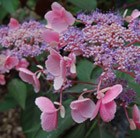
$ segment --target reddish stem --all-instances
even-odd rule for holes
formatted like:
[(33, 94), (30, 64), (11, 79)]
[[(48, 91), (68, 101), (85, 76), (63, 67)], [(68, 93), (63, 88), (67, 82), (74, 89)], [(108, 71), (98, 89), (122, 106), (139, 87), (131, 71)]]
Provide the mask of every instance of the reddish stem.
[(82, 81), (70, 80), (74, 83), (78, 83), (85, 84), (94, 85), (98, 85), (90, 82), (82, 82), (84, 81), (80, 82)]
[(132, 72), (128, 72), (124, 70), (118, 70), (125, 73), (129, 75), (134, 78), (135, 78), (135, 74)]
[(136, 40), (131, 42), (125, 46), (123, 47), (128, 47), (136, 43), (140, 43), (140, 41), (138, 41)]
[(39, 65), (39, 63), (34, 56), (32, 59), (36, 65)]
[(125, 9), (136, 5), (140, 4), (140, 1), (136, 1), (138, 2), (134, 2), (130, 4), (124, 4), (123, 7)]

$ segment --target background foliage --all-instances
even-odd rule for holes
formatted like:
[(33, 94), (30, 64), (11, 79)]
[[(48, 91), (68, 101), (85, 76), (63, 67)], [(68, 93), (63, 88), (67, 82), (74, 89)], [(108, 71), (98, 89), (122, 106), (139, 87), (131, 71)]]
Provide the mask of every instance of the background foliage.
[[(27, 138), (64, 138), (62, 137), (69, 138), (82, 138), (82, 137), (86, 138), (90, 138), (94, 137), (99, 138), (113, 138), (115, 134), (116, 138), (122, 138), (126, 136), (124, 135), (125, 127), (122, 126), (126, 123), (121, 122), (116, 130), (117, 132), (113, 131), (114, 128), (113, 123), (111, 127), (104, 124), (98, 125), (96, 121), (89, 122), (89, 121), (83, 124), (78, 125), (72, 121), (70, 114), (70, 110), (68, 107), (71, 100), (65, 100), (66, 113), (66, 117), (64, 119), (60, 119), (58, 129), (50, 133), (44, 132), (40, 125), (40, 113), (39, 109), (35, 106), (34, 102), (35, 98), (41, 95), (47, 95), (47, 97), (51, 97), (53, 101), (57, 99), (58, 95), (48, 91), (49, 90), (43, 90), (39, 94), (35, 94), (31, 86), (22, 82), (22, 81), (18, 79), (11, 79), (7, 82), (6, 86), (0, 88), (2, 91), (6, 91), (0, 103), (0, 112), (6, 111), (12, 108), (20, 107), (22, 109), (21, 114), (21, 124), (24, 132)], [(56, 0), (0, 0), (0, 24), (7, 24), (11, 16), (17, 19), (21, 22), (31, 19), (39, 20), (44, 22), (44, 15), (50, 8), (51, 3)], [(77, 12), (83, 11), (87, 11), (95, 10), (96, 8), (102, 11), (114, 11), (118, 12), (123, 13), (125, 9), (129, 9), (129, 13), (134, 9), (140, 9), (140, 1), (136, 0), (109, 0), (111, 1), (103, 0), (61, 0), (60, 3), (67, 9), (71, 11), (75, 16)], [(86, 80), (90, 82), (96, 81), (98, 75), (101, 71), (98, 67), (93, 67), (93, 65), (90, 61), (86, 60), (81, 60), (77, 65), (77, 71), (78, 79), (82, 81)], [(134, 80), (130, 77), (122, 73), (117, 76), (122, 76), (129, 80), (129, 85), (137, 91), (140, 97), (140, 86), (134, 83)], [(130, 138), (140, 138), (140, 131), (132, 131), (127, 133), (127, 137)], [(68, 92), (74, 91), (79, 92), (85, 87), (85, 85), (81, 85), (77, 84), (67, 91)], [(86, 87), (90, 88), (91, 86), (87, 84)], [(93, 75), (93, 71), (95, 75), (97, 76)]]

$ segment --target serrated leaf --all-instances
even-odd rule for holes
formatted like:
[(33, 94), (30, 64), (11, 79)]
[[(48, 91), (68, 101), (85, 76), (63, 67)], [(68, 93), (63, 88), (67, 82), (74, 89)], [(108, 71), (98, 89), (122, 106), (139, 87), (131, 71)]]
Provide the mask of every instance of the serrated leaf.
[(77, 65), (77, 69), (76, 67), (77, 71), (77, 76), (79, 80), (87, 82), (88, 81), (90, 81), (91, 74), (93, 69), (93, 63), (88, 60), (84, 59), (85, 60), (80, 60)]
[(25, 108), (25, 104), (26, 100), (27, 92), (26, 84), (21, 81), (18, 79), (13, 79), (8, 85), (8, 87), (9, 95), (14, 98), (17, 103), (24, 109)]
[(76, 6), (83, 10), (85, 10), (88, 11), (86, 10), (90, 11), (95, 9), (97, 5), (97, 4), (96, 0), (67, 0)]

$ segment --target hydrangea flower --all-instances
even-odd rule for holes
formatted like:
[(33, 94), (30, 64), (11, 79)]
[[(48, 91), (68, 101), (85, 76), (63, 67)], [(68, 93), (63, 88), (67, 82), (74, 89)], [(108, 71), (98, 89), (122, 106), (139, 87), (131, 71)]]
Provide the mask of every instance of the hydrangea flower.
[(4, 54), (1, 54), (0, 57), (0, 72), (3, 73), (8, 72), (12, 69), (18, 65), (19, 61), (19, 60), (16, 56), (12, 56)]
[[(97, 96), (98, 100), (96, 104), (95, 109), (92, 115), (91, 120), (95, 118), (99, 111), (100, 113), (100, 115), (102, 119), (104, 122), (108, 122), (112, 120), (114, 118), (116, 111), (117, 106), (114, 100), (122, 91), (122, 86), (119, 84), (117, 84), (111, 87), (107, 88), (106, 88), (102, 90), (100, 90), (97, 94)], [(106, 92), (105, 94), (103, 93)]]
[(66, 11), (59, 3), (55, 2), (54, 2), (51, 7), (52, 7), (52, 11), (47, 12), (45, 15), (45, 20), (46, 18), (48, 25), (47, 23), (47, 27), (53, 29), (55, 31), (59, 32), (59, 33), (66, 30), (67, 29), (69, 25), (73, 25), (75, 21), (75, 19), (70, 12)]
[(33, 85), (35, 92), (39, 92), (40, 88), (40, 83), (37, 77), (36, 78), (36, 74), (25, 68), (18, 68), (20, 78), (24, 81), (28, 83)]
[(63, 57), (56, 51), (52, 49), (50, 51), (50, 55), (49, 55), (47, 60), (46, 61), (46, 67), (49, 73), (51, 73), (54, 77), (54, 88), (55, 90), (59, 90), (65, 81), (66, 79), (67, 74), (67, 70), (70, 70), (71, 73), (76, 73), (75, 62), (75, 55), (73, 54), (71, 54), (67, 57)]
[(130, 16), (126, 16), (125, 19), (127, 22), (131, 22), (140, 16), (140, 11), (136, 9), (134, 10), (133, 11)]
[(15, 19), (14, 18), (10, 18), (10, 22), (9, 22), (8, 26), (12, 29), (16, 28), (20, 26), (19, 22)]
[(42, 112), (41, 117), (41, 123), (43, 130), (48, 132), (56, 129), (57, 128), (58, 120), (58, 111), (54, 106), (54, 105), (51, 101), (51, 100), (46, 97), (38, 97), (37, 99), (36, 97), (35, 103), (41, 111)]

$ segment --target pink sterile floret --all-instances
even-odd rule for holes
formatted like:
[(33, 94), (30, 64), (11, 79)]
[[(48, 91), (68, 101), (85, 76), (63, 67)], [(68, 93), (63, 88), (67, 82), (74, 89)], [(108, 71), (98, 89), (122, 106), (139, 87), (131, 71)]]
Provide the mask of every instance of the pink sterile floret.
[(75, 55), (73, 54), (67, 57), (63, 57), (56, 51), (52, 49), (50, 51), (50, 55), (48, 56), (48, 60), (46, 61), (46, 65), (47, 71), (53, 75), (54, 77), (54, 88), (55, 90), (59, 90), (63, 84), (66, 79), (67, 71), (68, 70), (72, 73), (76, 73), (75, 66)]
[(33, 85), (35, 92), (39, 92), (40, 88), (40, 83), (37, 77), (36, 78), (36, 74), (25, 68), (21, 68), (17, 69), (19, 70), (19, 75), (22, 80), (28, 83)]
[[(104, 96), (99, 98), (95, 107), (95, 109), (92, 115), (91, 120), (95, 118), (99, 111), (100, 113), (100, 115), (103, 121), (107, 122), (111, 121), (114, 117), (116, 112), (116, 108), (117, 106), (114, 100), (122, 91), (122, 85), (118, 84), (117, 84), (113, 86), (108, 88), (107, 92), (104, 94), (102, 95)], [(102, 89), (101, 91), (103, 91)]]
[(83, 99), (81, 99), (71, 102), (70, 106), (71, 110), (71, 114), (74, 121), (78, 123), (82, 123), (83, 122), (89, 118), (91, 118), (93, 112), (95, 108), (95, 104), (94, 103), (91, 99), (87, 98)]
[(38, 99), (37, 97), (35, 103), (42, 112), (41, 117), (41, 123), (43, 130), (48, 131), (48, 132), (53, 130), (57, 128), (58, 120), (58, 114), (57, 110), (58, 111), (54, 106), (54, 105), (51, 101), (51, 100), (45, 97), (39, 97)]
[(20, 24), (19, 23), (16, 19), (12, 18), (10, 18), (10, 22), (9, 22), (8, 26), (13, 29), (19, 27)]
[(0, 56), (0, 72), (2, 73), (9, 72), (9, 70), (13, 69), (18, 63), (19, 61), (17, 57), (16, 56), (12, 56), (8, 55), (9, 56), (2, 54)]
[(59, 32), (59, 33), (66, 30), (69, 25), (73, 25), (75, 21), (75, 19), (70, 12), (66, 11), (59, 3), (55, 2), (54, 2), (51, 7), (52, 7), (52, 11), (50, 11), (45, 14), (45, 18), (47, 21), (48, 22), (47, 27), (50, 28), (51, 28), (55, 31)]
[(133, 11), (130, 16), (126, 16), (125, 20), (128, 22), (131, 22), (140, 16), (140, 11), (136, 9), (134, 10)]
[(5, 64), (4, 65), (7, 70), (9, 70), (13, 68), (17, 65), (19, 61), (17, 57), (12, 56), (8, 56), (6, 59)]

